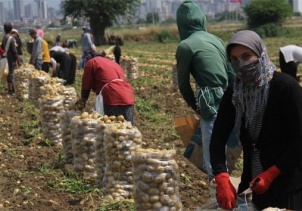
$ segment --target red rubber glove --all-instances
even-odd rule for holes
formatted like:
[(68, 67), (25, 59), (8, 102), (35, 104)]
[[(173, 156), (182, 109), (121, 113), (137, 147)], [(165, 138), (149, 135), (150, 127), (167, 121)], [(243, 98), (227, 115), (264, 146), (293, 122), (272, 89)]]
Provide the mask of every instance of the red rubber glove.
[(259, 175), (254, 178), (250, 183), (251, 189), (253, 191), (257, 194), (262, 194), (266, 192), (275, 178), (279, 176), (281, 173), (277, 166), (274, 165)]
[(224, 209), (233, 209), (236, 205), (236, 197), (237, 199), (236, 191), (234, 187), (230, 181), (228, 173), (221, 173), (217, 175), (216, 174), (215, 179), (217, 196), (217, 201), (220, 207)]

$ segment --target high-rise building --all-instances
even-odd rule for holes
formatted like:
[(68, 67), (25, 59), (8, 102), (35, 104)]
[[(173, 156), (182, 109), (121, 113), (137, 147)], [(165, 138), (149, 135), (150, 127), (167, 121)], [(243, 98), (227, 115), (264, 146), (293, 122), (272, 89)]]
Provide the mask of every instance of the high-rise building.
[(302, 13), (302, 1), (300, 0), (293, 0), (293, 12), (298, 13)]
[(146, 3), (147, 11), (158, 13), (161, 12), (162, 8), (162, 4), (161, 0), (147, 0)]
[(162, 2), (162, 6), (161, 17), (160, 15), (161, 20), (165, 20), (169, 17), (171, 17), (172, 11), (171, 2), (165, 1)]
[(21, 13), (24, 11), (23, 7), (24, 9), (23, 4), (23, 0), (13, 0), (13, 18), (16, 20), (20, 20), (23, 14)]
[(138, 9), (137, 13), (138, 19), (146, 19), (146, 16), (148, 12), (147, 8), (146, 3), (145, 1), (142, 1), (140, 7)]
[(5, 21), (4, 16), (5, 13), (4, 10), (3, 2), (0, 2), (0, 21), (1, 23)]
[(47, 9), (47, 18), (51, 19), (56, 17), (56, 12), (54, 8), (50, 7)]
[(173, 17), (176, 18), (176, 12), (182, 1), (180, 0), (176, 0), (178, 1), (173, 1), (171, 5)]
[(34, 2), (36, 3), (37, 9), (37, 16), (38, 18), (42, 18), (42, 0), (35, 0)]
[(47, 17), (47, 0), (46, 2), (45, 0), (41, 2), (42, 17), (43, 19), (47, 19), (48, 15)]
[(25, 17), (32, 18), (37, 18), (38, 16), (38, 10), (37, 5), (34, 1), (34, 3), (27, 4), (25, 7)]

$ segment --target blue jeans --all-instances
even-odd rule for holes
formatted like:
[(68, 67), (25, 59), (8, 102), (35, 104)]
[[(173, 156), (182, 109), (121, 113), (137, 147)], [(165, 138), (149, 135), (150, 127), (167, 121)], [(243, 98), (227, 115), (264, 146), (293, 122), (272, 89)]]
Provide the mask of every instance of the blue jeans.
[(211, 181), (214, 177), (213, 172), (212, 174), (212, 169), (210, 161), (210, 154), (209, 150), (212, 132), (214, 123), (216, 119), (217, 115), (216, 113), (212, 118), (206, 121), (201, 117), (200, 121), (201, 127), (202, 138), (203, 154), (203, 160), (205, 169), (206, 169), (209, 181)]
[(42, 59), (36, 59), (34, 65), (35, 69), (40, 70), (42, 70), (42, 63), (43, 65)]
[(79, 62), (78, 69), (82, 69), (84, 65), (82, 64), (84, 63), (83, 54), (82, 55)]
[[(214, 177), (210, 161), (210, 153), (209, 151), (212, 133), (213, 128), (215, 120), (216, 120), (217, 114), (216, 114), (209, 120), (207, 120), (207, 121), (201, 118), (200, 120), (202, 136), (203, 155), (204, 169), (206, 170), (208, 177), (209, 181), (211, 181)], [(234, 148), (234, 147), (239, 145), (239, 141), (238, 136), (235, 131), (234, 129), (233, 129), (229, 136), (228, 140), (227, 141), (227, 146)]]
[(81, 69), (85, 67), (85, 63), (84, 62), (85, 58), (88, 53), (89, 52), (82, 52), (82, 55), (80, 60), (79, 63), (78, 69)]

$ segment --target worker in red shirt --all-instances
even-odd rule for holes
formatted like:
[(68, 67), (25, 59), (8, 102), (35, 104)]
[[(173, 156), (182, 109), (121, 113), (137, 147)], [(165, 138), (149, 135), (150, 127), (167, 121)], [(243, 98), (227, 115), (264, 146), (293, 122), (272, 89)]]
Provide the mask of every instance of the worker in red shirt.
[[(133, 124), (134, 116), (134, 96), (133, 91), (131, 85), (127, 81), (124, 75), (124, 71), (121, 66), (107, 58), (102, 57), (95, 52), (89, 52), (85, 58), (85, 66), (83, 75), (82, 79), (82, 83), (81, 98), (76, 102), (75, 106), (80, 110), (84, 108), (87, 100), (88, 100), (91, 89), (97, 94), (96, 109), (100, 114), (111, 116), (111, 115), (116, 116), (123, 115), (125, 119)], [(104, 113), (98, 111), (101, 106)]]

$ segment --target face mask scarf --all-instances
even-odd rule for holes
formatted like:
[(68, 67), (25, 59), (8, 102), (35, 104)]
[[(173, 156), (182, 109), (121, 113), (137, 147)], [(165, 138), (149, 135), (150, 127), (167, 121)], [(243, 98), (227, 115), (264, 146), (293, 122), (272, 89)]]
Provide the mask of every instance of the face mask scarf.
[(232, 66), (235, 72), (236, 76), (239, 80), (243, 82), (243, 84), (251, 86), (257, 83), (259, 80), (261, 74), (261, 70), (259, 58), (258, 60), (252, 61), (246, 61), (238, 60), (234, 62), (232, 62)]
[[(276, 69), (276, 66), (269, 59), (267, 54), (265, 45), (262, 45), (263, 52), (258, 60), (245, 62), (240, 61), (233, 66), (236, 74), (237, 80), (235, 80), (233, 98), (232, 100), (236, 110), (235, 128), (238, 134), (240, 134), (240, 129), (242, 122), (243, 116), (245, 120), (245, 125), (246, 129), (251, 124), (253, 120), (257, 118), (261, 118), (261, 125), (264, 111), (266, 107), (269, 91), (269, 81), (273, 78), (273, 73)], [(258, 133), (255, 134), (258, 136)]]

